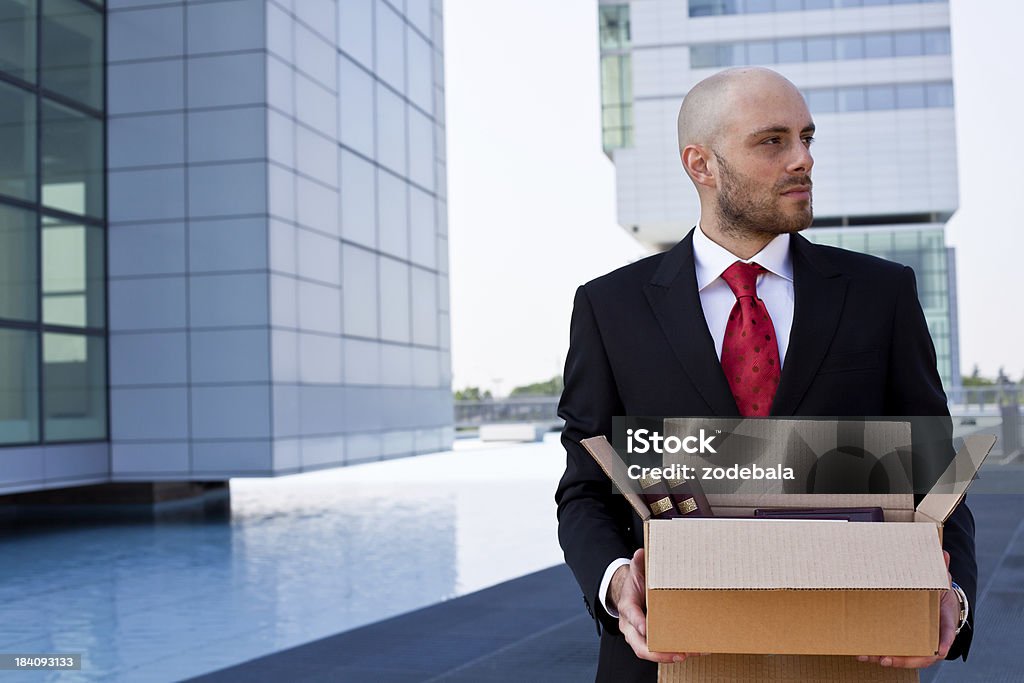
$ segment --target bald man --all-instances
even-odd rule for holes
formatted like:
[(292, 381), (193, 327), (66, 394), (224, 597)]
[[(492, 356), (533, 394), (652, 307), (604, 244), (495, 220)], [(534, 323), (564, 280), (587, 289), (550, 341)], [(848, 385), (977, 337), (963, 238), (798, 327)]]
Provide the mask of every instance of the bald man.
[[(582, 285), (576, 293), (559, 415), (566, 421), (562, 437), (568, 464), (556, 492), (559, 540), (601, 636), (597, 681), (655, 681), (657, 662), (679, 661), (698, 653), (651, 653), (646, 648), (642, 523), (579, 443), (586, 437), (611, 434), (613, 416), (949, 416), (936, 365), (936, 358), (910, 268), (855, 252), (812, 244), (797, 233), (812, 224), (812, 145), (815, 126), (800, 92), (784, 77), (764, 68), (740, 68), (723, 71), (697, 84), (682, 101), (678, 123), (680, 160), (700, 199), (700, 222), (673, 248)], [(942, 597), (939, 657), (897, 657), (887, 653), (863, 653), (864, 666), (926, 667), (944, 658), (966, 657), (972, 636), (976, 577), (973, 516), (962, 503), (946, 524), (943, 537), (952, 588)], [(743, 348), (722, 341), (752, 320), (761, 321), (763, 367), (779, 369), (750, 391), (749, 364), (742, 362)]]

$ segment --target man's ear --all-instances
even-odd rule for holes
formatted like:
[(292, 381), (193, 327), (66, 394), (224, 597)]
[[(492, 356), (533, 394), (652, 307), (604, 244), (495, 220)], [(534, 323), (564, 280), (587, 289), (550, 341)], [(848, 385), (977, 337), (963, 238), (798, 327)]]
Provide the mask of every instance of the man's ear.
[(681, 153), (681, 159), (684, 169), (693, 182), (699, 186), (704, 186), (712, 188), (716, 187), (715, 173), (710, 164), (712, 156), (711, 150), (700, 145), (692, 144), (686, 146)]

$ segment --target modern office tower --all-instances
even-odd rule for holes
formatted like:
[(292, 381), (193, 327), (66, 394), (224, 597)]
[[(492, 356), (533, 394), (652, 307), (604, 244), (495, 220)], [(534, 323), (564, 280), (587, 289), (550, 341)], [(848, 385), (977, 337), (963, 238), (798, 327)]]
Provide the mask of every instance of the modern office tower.
[(958, 205), (949, 8), (944, 0), (636, 0), (629, 2), (599, 2), (602, 97), (603, 148), (616, 167), (619, 223), (650, 249), (664, 249), (678, 241), (698, 220), (698, 196), (681, 168), (676, 139), (678, 105), (691, 86), (724, 67), (759, 64), (779, 71), (803, 90), (816, 124), (814, 226), (803, 234), (813, 241), (859, 250), (914, 267), (920, 296), (936, 348), (940, 375), (947, 390), (959, 385), (953, 252), (945, 246), (944, 225)]
[(441, 0), (237, 0), (144, 2), (129, 0), (0, 0), (0, 413), (0, 494), (110, 482), (183, 482), (274, 475), (444, 449), (454, 439), (450, 378), (443, 60)]

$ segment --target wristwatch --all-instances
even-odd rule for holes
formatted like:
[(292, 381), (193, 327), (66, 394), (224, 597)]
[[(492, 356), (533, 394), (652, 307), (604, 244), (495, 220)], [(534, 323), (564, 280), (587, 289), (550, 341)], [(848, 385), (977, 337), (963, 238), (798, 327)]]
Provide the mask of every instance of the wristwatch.
[(956, 628), (956, 634), (959, 634), (962, 629), (968, 623), (969, 607), (969, 603), (966, 595), (962, 588), (955, 582), (951, 582), (951, 589), (956, 593), (960, 606), (960, 611), (958, 624)]

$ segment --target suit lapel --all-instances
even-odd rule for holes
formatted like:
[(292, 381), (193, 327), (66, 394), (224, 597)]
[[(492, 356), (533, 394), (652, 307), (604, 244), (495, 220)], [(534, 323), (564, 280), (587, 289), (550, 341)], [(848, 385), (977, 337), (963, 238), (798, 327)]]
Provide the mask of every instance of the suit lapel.
[(675, 355), (713, 415), (739, 416), (738, 410), (717, 356), (713, 340), (709, 332), (697, 289), (693, 249), (693, 229), (687, 236), (667, 253), (651, 281), (644, 286), (645, 294), (662, 329)]
[(779, 385), (770, 411), (771, 415), (793, 415), (799, 406), (826, 354), (836, 331), (844, 303), (848, 279), (835, 270), (820, 249), (798, 234), (792, 234), (791, 239), (794, 279), (794, 315), (788, 348)]

